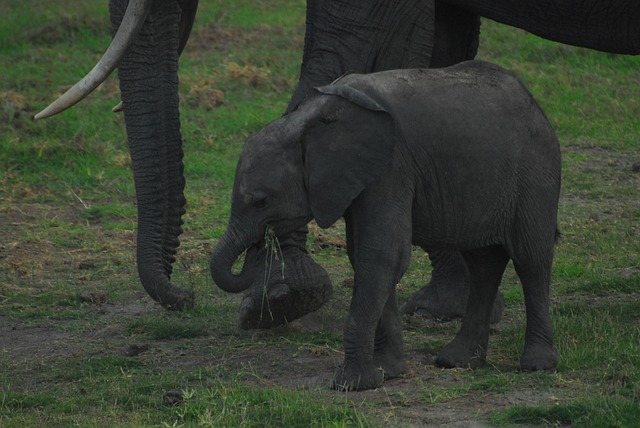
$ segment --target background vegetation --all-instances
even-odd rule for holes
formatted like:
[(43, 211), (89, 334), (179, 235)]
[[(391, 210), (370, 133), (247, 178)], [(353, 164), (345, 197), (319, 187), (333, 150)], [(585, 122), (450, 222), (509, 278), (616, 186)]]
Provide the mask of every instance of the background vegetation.
[[(194, 33), (181, 61), (182, 114), (189, 209), (174, 278), (199, 296), (197, 308), (183, 313), (167, 312), (150, 302), (138, 283), (134, 267), (135, 227), (134, 194), (122, 116), (109, 111), (119, 100), (115, 75), (87, 100), (59, 117), (36, 123), (30, 118), (91, 68), (109, 43), (107, 2), (78, 0), (71, 9), (65, 1), (3, 0), (0, 8), (0, 151), (0, 426), (105, 426), (158, 425), (263, 426), (440, 425), (451, 422), (478, 422), (501, 425), (632, 426), (640, 417), (640, 59), (563, 46), (487, 21), (483, 23), (480, 56), (516, 72), (543, 106), (560, 137), (564, 161), (560, 224), (564, 237), (557, 249), (552, 288), (556, 342), (562, 358), (555, 372), (519, 373), (516, 365), (523, 345), (524, 309), (521, 287), (510, 269), (501, 287), (509, 303), (505, 317), (492, 334), (487, 367), (474, 371), (437, 369), (432, 365), (435, 355), (460, 326), (407, 316), (405, 338), (411, 373), (406, 378), (388, 382), (378, 391), (344, 394), (326, 388), (334, 368), (341, 361), (341, 330), (348, 303), (350, 275), (340, 224), (326, 232), (313, 227), (308, 243), (315, 257), (327, 267), (337, 288), (333, 302), (317, 313), (272, 332), (241, 332), (235, 325), (240, 296), (224, 294), (212, 285), (207, 270), (209, 252), (225, 227), (235, 162), (245, 138), (282, 113), (295, 86), (302, 54), (305, 0), (247, 0), (202, 2)], [(398, 288), (403, 301), (429, 279), (428, 259), (416, 249), (410, 270)]]

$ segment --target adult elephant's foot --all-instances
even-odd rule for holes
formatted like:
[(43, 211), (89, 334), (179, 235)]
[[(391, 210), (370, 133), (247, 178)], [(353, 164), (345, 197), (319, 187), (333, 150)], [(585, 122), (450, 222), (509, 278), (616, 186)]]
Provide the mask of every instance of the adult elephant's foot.
[(372, 364), (352, 364), (344, 363), (336, 372), (332, 384), (332, 388), (341, 391), (356, 391), (372, 389), (379, 387), (383, 383), (384, 379), (383, 371)]
[[(459, 252), (440, 250), (429, 252), (429, 255), (433, 269), (432, 277), (430, 283), (418, 290), (410, 299), (400, 306), (399, 311), (401, 315), (420, 315), (434, 318), (438, 320), (446, 321), (464, 316), (469, 293), (469, 285), (467, 268), (462, 256)], [(498, 293), (494, 302), (490, 322), (495, 324), (501, 320), (505, 304), (503, 293)]]
[(242, 329), (267, 329), (288, 323), (320, 308), (332, 295), (332, 284), (325, 270), (311, 259), (306, 249), (306, 229), (294, 233), (286, 238), (280, 238), (277, 250), (268, 251), (263, 243), (248, 250), (245, 264), (254, 265), (254, 272), (258, 272), (252, 285), (246, 292), (240, 307), (239, 324)]
[(396, 378), (408, 373), (408, 366), (403, 358), (399, 358), (395, 355), (386, 353), (384, 354), (374, 354), (374, 366), (381, 369), (383, 373), (384, 380)]

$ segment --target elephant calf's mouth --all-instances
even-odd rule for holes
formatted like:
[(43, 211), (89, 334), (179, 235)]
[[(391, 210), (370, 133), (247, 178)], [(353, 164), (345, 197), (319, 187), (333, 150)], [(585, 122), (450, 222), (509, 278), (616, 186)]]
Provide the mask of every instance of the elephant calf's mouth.
[[(264, 237), (265, 261), (265, 272), (272, 272), (275, 263), (280, 262), (281, 264), (282, 279), (284, 279), (284, 272), (285, 268), (284, 263), (284, 259), (281, 246), (278, 238), (273, 228), (269, 224), (266, 228)], [(268, 280), (269, 275), (265, 275), (265, 287)]]
[[(268, 228), (263, 240), (254, 245), (258, 251), (259, 255), (258, 260), (263, 259), (264, 267), (266, 272), (272, 272), (274, 263), (281, 262), (283, 263), (282, 269), (284, 272), (284, 260), (282, 254), (282, 250), (278, 239), (272, 229), (270, 231)], [(247, 255), (250, 249), (246, 249), (239, 255), (232, 265), (231, 272), (234, 275), (238, 275), (242, 272), (247, 261)]]
[(265, 241), (268, 234), (271, 235), (275, 238), (284, 238), (305, 227), (309, 222), (313, 220), (313, 216), (301, 216), (297, 217), (289, 218), (277, 221), (271, 221), (267, 224), (265, 232)]

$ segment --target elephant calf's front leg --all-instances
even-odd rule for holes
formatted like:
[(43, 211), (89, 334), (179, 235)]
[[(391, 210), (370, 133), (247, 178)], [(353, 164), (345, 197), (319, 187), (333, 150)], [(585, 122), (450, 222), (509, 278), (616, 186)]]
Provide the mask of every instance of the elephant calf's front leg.
[(351, 221), (347, 217), (347, 233), (353, 245), (350, 256), (355, 269), (355, 282), (352, 300), (344, 335), (345, 361), (336, 374), (333, 385), (335, 389), (356, 390), (372, 389), (380, 386), (385, 378), (396, 377), (408, 371), (404, 359), (402, 331), (402, 324), (397, 308), (395, 286), (408, 266), (410, 250), (410, 236), (398, 230), (381, 231), (380, 227), (373, 227), (374, 233), (367, 233), (366, 226), (352, 227)]
[(393, 286), (384, 308), (376, 329), (374, 347), (374, 354), (373, 358), (375, 367), (381, 368), (385, 379), (389, 379), (397, 377), (408, 372), (404, 357), (403, 330), (402, 322), (398, 310), (395, 286)]
[[(381, 385), (384, 380), (400, 376), (408, 371), (404, 356), (402, 324), (397, 308), (397, 302), (395, 288), (391, 287), (389, 294), (376, 327), (373, 343), (366, 341), (359, 343), (347, 342), (347, 336), (359, 336), (363, 333), (357, 324), (363, 324), (350, 317), (349, 324), (355, 327), (356, 332), (345, 332), (345, 363), (337, 372), (334, 381), (335, 389), (354, 390), (362, 390), (375, 388)], [(370, 357), (373, 344), (373, 351), (372, 358)], [(359, 351), (353, 350), (360, 347)], [(348, 348), (352, 352), (347, 352)]]
[(364, 284), (359, 286), (356, 281), (352, 302), (344, 335), (345, 359), (344, 363), (336, 372), (333, 383), (333, 388), (345, 390), (363, 390), (376, 388), (381, 385), (385, 377), (389, 378), (398, 376), (406, 371), (406, 366), (403, 355), (402, 338), (402, 330), (396, 326), (401, 322), (395, 309), (397, 323), (393, 318), (388, 306), (395, 305), (395, 295), (389, 285), (380, 290), (372, 290)]

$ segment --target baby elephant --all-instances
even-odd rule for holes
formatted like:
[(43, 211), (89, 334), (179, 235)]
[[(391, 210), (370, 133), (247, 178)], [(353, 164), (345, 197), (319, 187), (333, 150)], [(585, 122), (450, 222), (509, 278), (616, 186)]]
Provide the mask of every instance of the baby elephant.
[(394, 70), (365, 75), (349, 75), (321, 88), (296, 110), (267, 126), (246, 143), (237, 167), (229, 225), (214, 252), (211, 269), (214, 281), (225, 291), (240, 292), (251, 284), (253, 263), (246, 262), (241, 273), (232, 274), (232, 265), (244, 250), (263, 239), (267, 231), (278, 236), (297, 230), (313, 219), (324, 228), (345, 217), (348, 255), (355, 272), (353, 295), (344, 334), (345, 361), (334, 377), (334, 387), (352, 390), (375, 388), (387, 379), (407, 372), (403, 351), (402, 324), (397, 308), (395, 287), (408, 267), (412, 243), (427, 249), (450, 249), (462, 252), (470, 274), (470, 292), (461, 330), (439, 354), (436, 363), (445, 367), (477, 367), (485, 361), (489, 332), (489, 320), (493, 303), (507, 263), (512, 260), (523, 287), (527, 314), (525, 344), (520, 366), (527, 371), (554, 368), (558, 358), (552, 344), (552, 328), (549, 311), (549, 287), (557, 222), (561, 162), (558, 141), (545, 115), (530, 94), (513, 75), (494, 65), (472, 60), (446, 69)]

